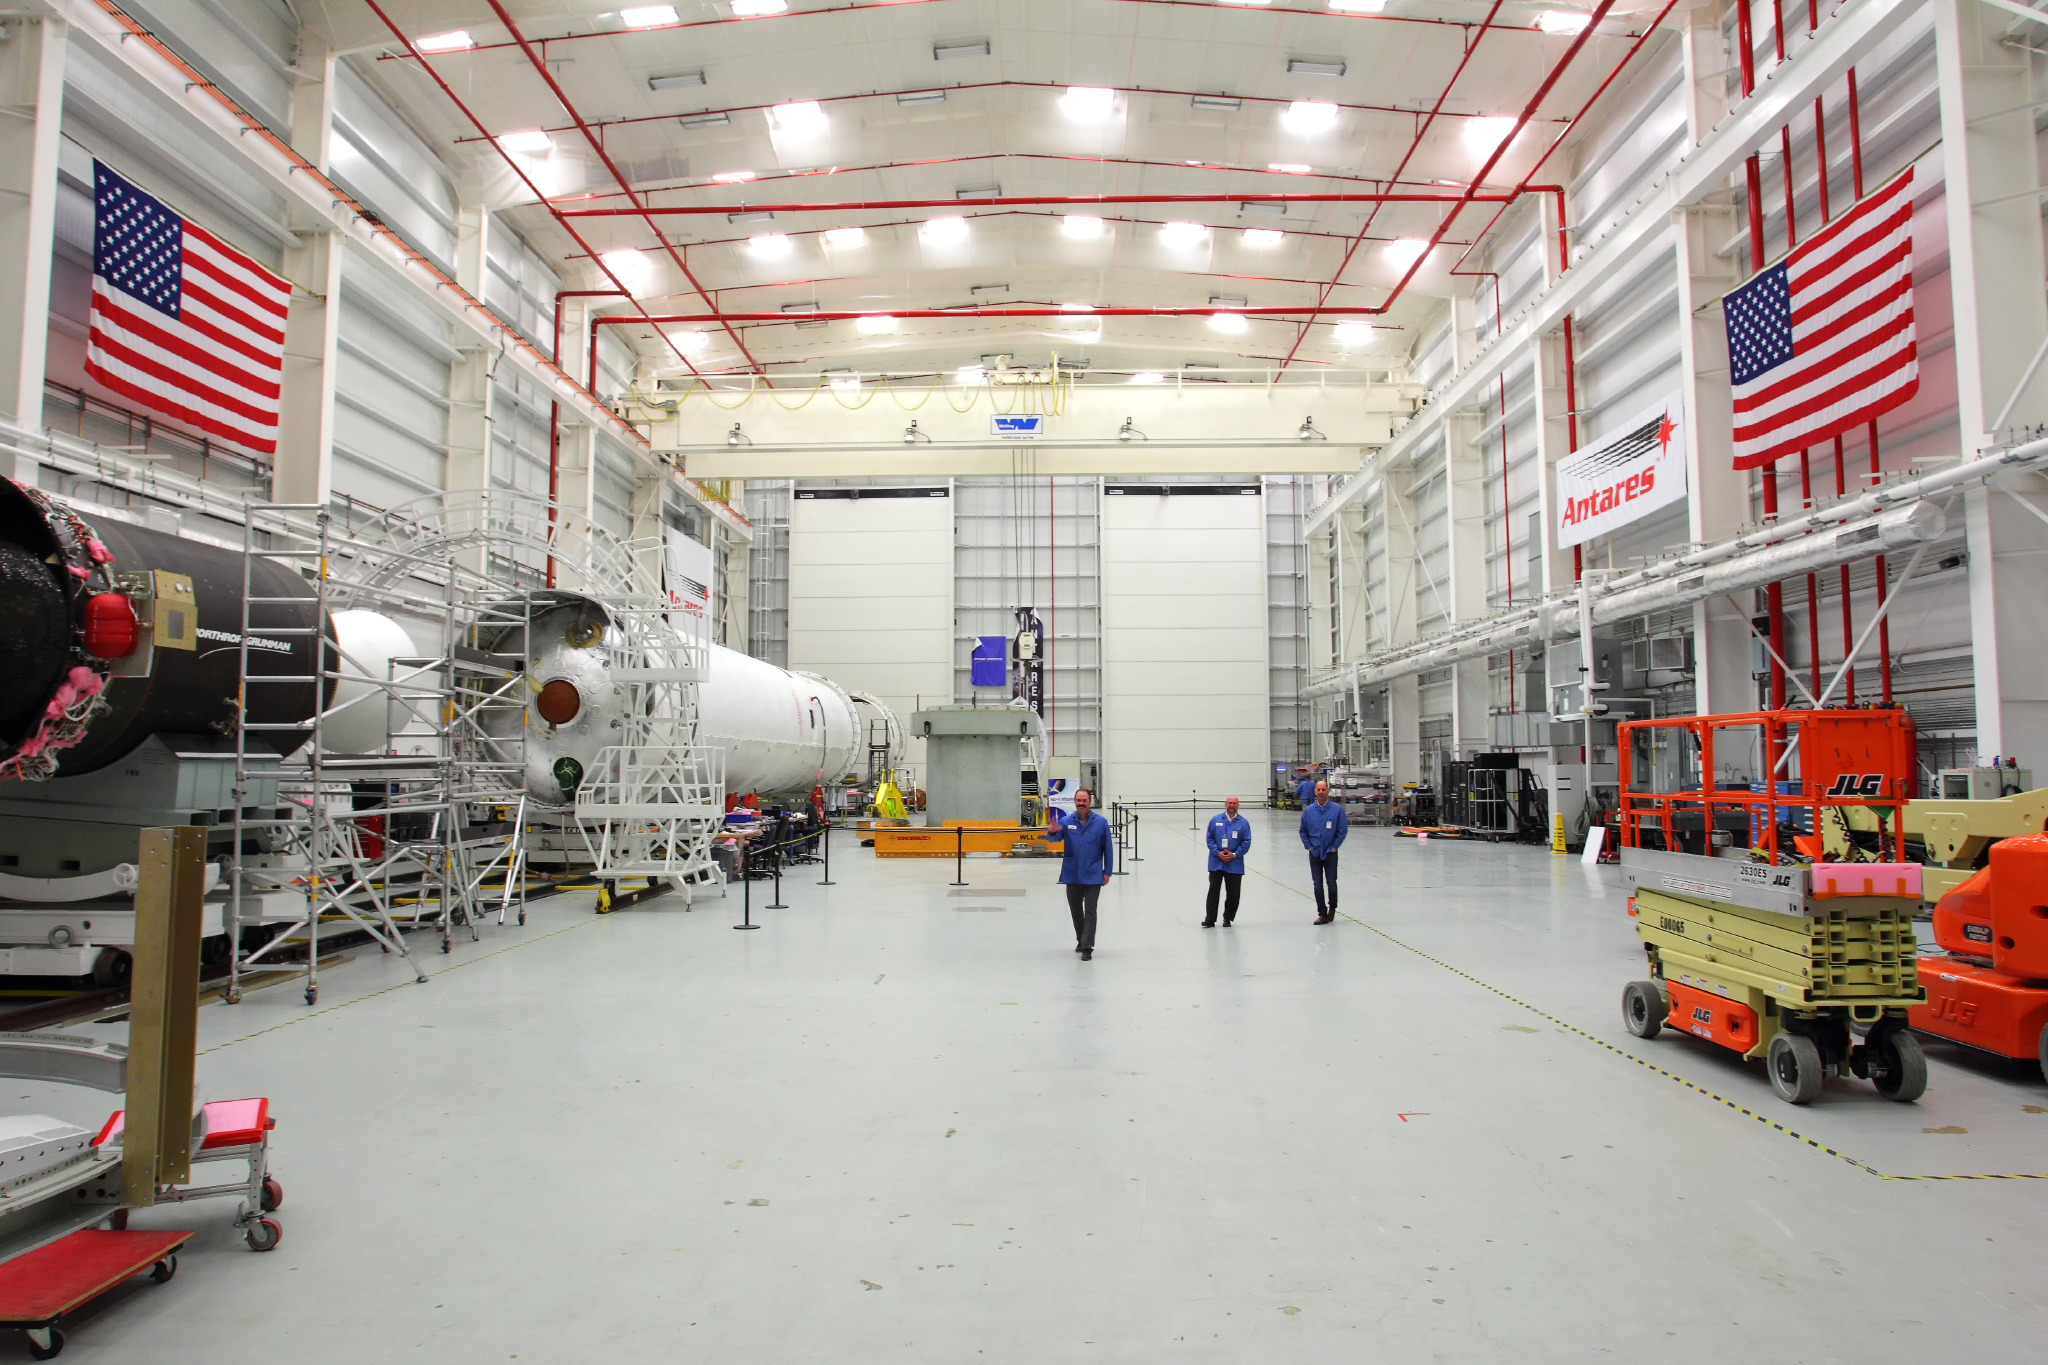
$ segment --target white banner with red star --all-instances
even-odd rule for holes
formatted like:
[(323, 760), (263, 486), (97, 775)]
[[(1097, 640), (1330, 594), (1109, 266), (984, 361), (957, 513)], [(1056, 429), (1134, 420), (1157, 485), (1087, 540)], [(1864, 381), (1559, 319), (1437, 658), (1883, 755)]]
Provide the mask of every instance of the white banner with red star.
[(1680, 396), (1675, 390), (1665, 401), (1635, 416), (1614, 434), (1563, 459), (1556, 467), (1559, 546), (1570, 547), (1612, 532), (1655, 511), (1686, 499), (1687, 485)]

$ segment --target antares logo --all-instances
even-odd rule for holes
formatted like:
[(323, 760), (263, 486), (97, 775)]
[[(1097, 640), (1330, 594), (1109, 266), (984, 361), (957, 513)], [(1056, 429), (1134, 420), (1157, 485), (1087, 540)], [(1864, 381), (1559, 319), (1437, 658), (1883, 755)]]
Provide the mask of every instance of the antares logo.
[(1685, 500), (1687, 481), (1680, 401), (1675, 393), (1665, 402), (1639, 413), (1618, 433), (1568, 456), (1556, 467), (1557, 537), (1559, 545), (1576, 545), (1609, 533), (1658, 509)]
[(1612, 511), (1618, 506), (1650, 493), (1655, 485), (1655, 469), (1650, 468), (1631, 475), (1622, 481), (1581, 498), (1573, 499), (1565, 510), (1561, 525), (1571, 526), (1582, 520)]

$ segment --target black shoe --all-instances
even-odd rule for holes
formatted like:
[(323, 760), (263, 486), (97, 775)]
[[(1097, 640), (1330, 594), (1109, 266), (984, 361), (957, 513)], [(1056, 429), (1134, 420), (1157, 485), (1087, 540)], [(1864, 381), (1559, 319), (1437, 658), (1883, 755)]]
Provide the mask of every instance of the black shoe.
[(1084, 951), (1083, 947), (1078, 942), (1074, 950), (1076, 953), (1080, 953)]
[(1084, 961), (1092, 960), (1092, 949), (1088, 948), (1081, 949), (1081, 955)]
[(1233, 927), (1234, 921), (1230, 919), (1225, 919), (1223, 922), (1223, 927)]
[(1216, 927), (1216, 921), (1212, 919), (1202, 921), (1202, 927), (1209, 928)]

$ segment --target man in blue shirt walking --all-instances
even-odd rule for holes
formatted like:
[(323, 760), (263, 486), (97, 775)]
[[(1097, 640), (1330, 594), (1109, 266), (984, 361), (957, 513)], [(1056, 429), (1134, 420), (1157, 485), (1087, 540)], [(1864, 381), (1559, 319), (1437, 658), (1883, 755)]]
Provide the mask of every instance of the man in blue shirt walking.
[(1207, 826), (1206, 841), (1209, 852), (1209, 883), (1203, 927), (1216, 927), (1219, 893), (1223, 892), (1225, 928), (1232, 924), (1238, 909), (1244, 869), (1244, 857), (1252, 843), (1249, 822), (1239, 815), (1239, 799), (1233, 796), (1226, 798), (1224, 813), (1213, 817)]
[(1075, 793), (1072, 821), (1062, 822), (1056, 809), (1045, 841), (1064, 845), (1059, 882), (1063, 884), (1077, 939), (1076, 950), (1084, 960), (1092, 960), (1097, 924), (1097, 905), (1100, 893), (1113, 871), (1114, 849), (1108, 821), (1092, 810), (1092, 793), (1083, 787)]
[(1338, 850), (1348, 834), (1348, 822), (1342, 805), (1329, 801), (1327, 782), (1318, 781), (1314, 789), (1314, 801), (1303, 808), (1300, 824), (1300, 838), (1308, 853), (1317, 909), (1316, 924), (1326, 924), (1334, 921), (1338, 900)]
[(1304, 776), (1297, 786), (1294, 794), (1299, 808), (1306, 809), (1313, 800), (1315, 779), (1311, 776)]

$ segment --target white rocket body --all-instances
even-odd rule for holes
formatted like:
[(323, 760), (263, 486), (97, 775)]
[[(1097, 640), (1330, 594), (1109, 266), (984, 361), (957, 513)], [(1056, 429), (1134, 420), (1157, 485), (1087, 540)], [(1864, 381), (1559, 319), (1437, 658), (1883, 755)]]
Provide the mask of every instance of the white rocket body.
[(858, 770), (864, 750), (862, 724), (852, 700), (838, 685), (815, 675), (792, 672), (715, 644), (710, 648), (706, 679), (699, 689), (699, 743), (724, 750), (726, 786), (729, 793), (799, 794)]

